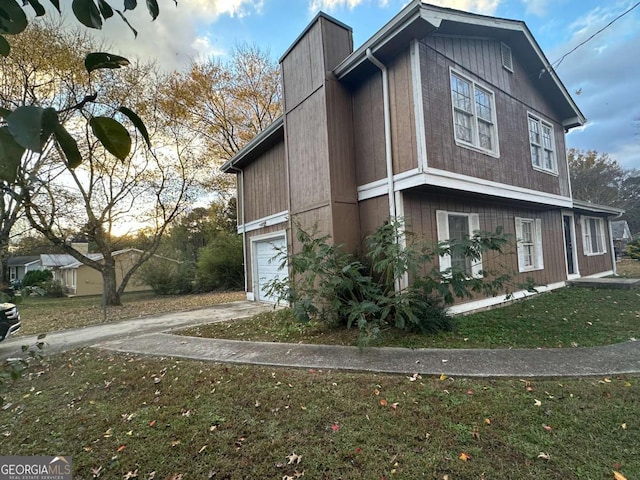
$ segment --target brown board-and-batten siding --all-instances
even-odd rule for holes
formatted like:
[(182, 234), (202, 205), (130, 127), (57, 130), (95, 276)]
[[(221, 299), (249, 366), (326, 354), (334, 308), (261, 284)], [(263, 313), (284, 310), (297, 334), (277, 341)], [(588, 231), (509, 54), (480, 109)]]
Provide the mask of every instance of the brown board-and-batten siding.
[(603, 272), (609, 272), (613, 271), (613, 259), (611, 251), (611, 242), (607, 219), (603, 219), (605, 227), (605, 244), (606, 252), (601, 254), (587, 255), (585, 253), (583, 241), (583, 231), (580, 213), (575, 216), (575, 228), (578, 264), (580, 276), (584, 277), (599, 274)]
[[(561, 209), (529, 206), (521, 203), (498, 201), (470, 195), (461, 195), (453, 197), (443, 192), (435, 192), (424, 187), (419, 189), (404, 192), (404, 206), (407, 231), (412, 232), (435, 247), (438, 241), (437, 222), (437, 210), (453, 213), (478, 214), (481, 231), (494, 232), (500, 226), (508, 239), (508, 245), (502, 254), (487, 252), (483, 258), (483, 268), (510, 274), (512, 278), (511, 288), (518, 290), (517, 284), (523, 283), (530, 278), (537, 285), (548, 285), (566, 281), (566, 264), (563, 240)], [(522, 272), (518, 272), (518, 262), (515, 221), (516, 217), (541, 220), (544, 269)]]
[[(244, 188), (241, 196), (244, 200), (244, 216), (245, 223), (261, 219), (287, 210), (287, 192), (285, 162), (285, 153), (284, 142), (279, 142), (264, 153), (257, 159), (245, 167), (243, 172), (245, 184), (251, 188)], [(241, 212), (242, 206), (240, 202), (238, 208)]]
[[(489, 39), (470, 39), (432, 35), (421, 40), (419, 51), (428, 162), (429, 167), (469, 176), (566, 197), (570, 196), (563, 129), (559, 117), (535, 84), (536, 78), (527, 73), (514, 53), (513, 60), (513, 73), (503, 68), (500, 51), (501, 45), (500, 41)], [(454, 138), (450, 74), (451, 68), (494, 93), (499, 147), (499, 158), (456, 145)], [(558, 170), (557, 174), (549, 174), (532, 168), (528, 130), (528, 113), (532, 113), (553, 126), (555, 152)]]

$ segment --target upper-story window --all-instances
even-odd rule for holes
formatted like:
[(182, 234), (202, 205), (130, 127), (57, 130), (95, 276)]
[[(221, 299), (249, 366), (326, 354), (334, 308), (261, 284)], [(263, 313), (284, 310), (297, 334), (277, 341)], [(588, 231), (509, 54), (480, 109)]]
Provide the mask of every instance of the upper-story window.
[(557, 173), (557, 165), (555, 149), (555, 144), (553, 134), (553, 126), (550, 124), (531, 114), (528, 114), (528, 123), (532, 164), (534, 168), (553, 173)]
[(495, 109), (495, 101), (493, 92), (479, 85), (473, 81), (452, 70), (451, 75), (451, 89), (453, 112), (454, 136), (458, 145), (475, 149), (494, 156), (499, 156)]

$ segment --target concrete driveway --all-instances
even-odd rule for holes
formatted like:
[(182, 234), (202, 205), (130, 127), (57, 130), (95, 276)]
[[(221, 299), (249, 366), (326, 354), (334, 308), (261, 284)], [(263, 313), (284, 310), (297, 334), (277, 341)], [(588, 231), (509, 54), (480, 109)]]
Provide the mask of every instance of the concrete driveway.
[[(89, 326), (80, 328), (47, 333), (45, 340), (47, 344), (46, 353), (52, 354), (87, 346), (94, 346), (106, 341), (115, 340), (131, 339), (146, 334), (169, 331), (195, 325), (249, 317), (262, 312), (271, 310), (272, 306), (251, 302), (234, 302), (201, 309), (172, 313)], [(37, 335), (20, 335), (9, 339), (0, 343), (0, 360), (20, 356), (22, 345), (33, 345), (37, 340)]]

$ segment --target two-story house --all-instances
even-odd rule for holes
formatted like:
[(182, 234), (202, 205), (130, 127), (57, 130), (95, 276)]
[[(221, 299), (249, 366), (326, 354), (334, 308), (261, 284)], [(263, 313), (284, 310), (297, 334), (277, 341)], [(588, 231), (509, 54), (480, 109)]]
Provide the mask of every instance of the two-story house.
[[(515, 275), (516, 282), (532, 277), (538, 285), (554, 289), (573, 277), (612, 274), (615, 268), (609, 221), (619, 210), (573, 201), (566, 158), (565, 133), (586, 121), (524, 22), (484, 16), (430, 5), (414, 0), (354, 52), (351, 28), (320, 12), (280, 59), (285, 113), (222, 167), (223, 171), (237, 174), (239, 205), (239, 231), (244, 237), (248, 299), (271, 301), (263, 287), (267, 280), (282, 274), (273, 258), (278, 248), (295, 251), (294, 224), (309, 229), (313, 226), (350, 250), (360, 249), (364, 237), (390, 217), (405, 217), (408, 229), (434, 241), (457, 238), (477, 230), (492, 231), (499, 226), (519, 240), (512, 254), (501, 260)], [(504, 298), (488, 298), (455, 305), (454, 311), (470, 310), (501, 302)], [(488, 258), (468, 268), (470, 274), (491, 266)], [(439, 258), (441, 270), (460, 259)]]

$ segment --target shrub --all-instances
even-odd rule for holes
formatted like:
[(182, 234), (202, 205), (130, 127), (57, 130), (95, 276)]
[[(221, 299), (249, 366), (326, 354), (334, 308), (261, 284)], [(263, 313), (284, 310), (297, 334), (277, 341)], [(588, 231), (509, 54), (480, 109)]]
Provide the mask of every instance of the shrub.
[(47, 281), (52, 280), (53, 276), (52, 271), (44, 269), (46, 270), (33, 270), (26, 272), (25, 276), (23, 277), (22, 282), (23, 287), (34, 286), (39, 285)]
[(626, 254), (631, 258), (638, 260), (640, 260), (640, 238), (638, 238), (628, 243), (626, 247)]
[(197, 286), (200, 291), (208, 291), (220, 289), (231, 290), (242, 289), (244, 285), (243, 250), (241, 237), (235, 234), (225, 233), (219, 233), (208, 245), (201, 250), (200, 257), (197, 264)]
[(65, 293), (64, 288), (61, 282), (56, 280), (49, 280), (44, 282), (40, 285), (44, 292), (44, 296), (52, 298), (57, 298), (64, 297)]
[[(267, 286), (268, 293), (290, 304), (294, 318), (303, 322), (313, 320), (356, 326), (360, 329), (359, 344), (362, 347), (379, 338), (380, 329), (389, 325), (401, 329), (430, 333), (453, 328), (452, 320), (444, 309), (457, 298), (472, 297), (474, 293), (495, 294), (506, 288), (510, 275), (481, 271), (481, 277), (470, 277), (466, 271), (456, 271), (455, 267), (442, 272), (435, 266), (425, 273), (422, 269), (440, 255), (461, 254), (473, 260), (479, 259), (483, 252), (490, 251), (501, 253), (509, 239), (499, 229), (492, 233), (483, 232), (460, 241), (429, 248), (407, 233), (408, 245), (404, 245), (403, 225), (400, 220), (380, 226), (366, 241), (366, 254), (361, 259), (344, 251), (340, 246), (329, 244), (329, 237), (318, 238), (298, 227), (297, 238), (300, 244), (300, 251), (281, 260), (288, 262), (291, 274), (289, 279), (272, 281)], [(413, 279), (409, 286), (400, 287), (409, 276)]]
[(162, 259), (152, 258), (141, 267), (139, 271), (139, 275), (143, 282), (150, 286), (154, 292), (159, 295), (177, 295), (191, 293), (193, 290), (193, 282), (195, 271), (194, 265), (189, 262), (177, 263)]

